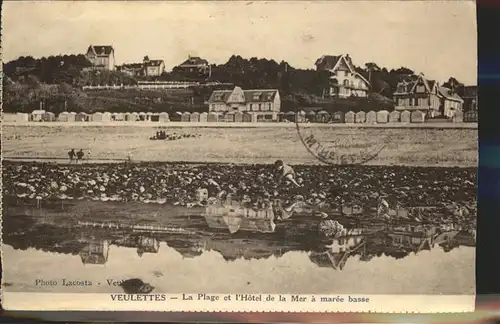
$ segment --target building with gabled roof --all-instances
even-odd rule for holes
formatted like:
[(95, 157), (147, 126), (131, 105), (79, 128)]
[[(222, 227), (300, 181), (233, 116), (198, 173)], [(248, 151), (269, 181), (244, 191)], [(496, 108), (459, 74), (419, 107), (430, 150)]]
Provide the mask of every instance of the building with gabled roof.
[(396, 105), (395, 109), (402, 111), (414, 111), (418, 110), (424, 112), (427, 116), (432, 117), (443, 116), (452, 117), (454, 113), (453, 111), (462, 108), (463, 101), (454, 90), (445, 87), (439, 86), (438, 81), (426, 79), (422, 73), (416, 77), (403, 80), (398, 83), (394, 98)]
[(358, 97), (367, 97), (371, 86), (369, 81), (364, 78), (361, 74), (357, 72), (351, 58), (348, 54), (343, 54), (339, 55), (324, 55), (315, 61), (316, 71), (329, 71), (331, 74), (330, 81), (330, 85), (326, 92), (327, 95), (333, 97), (339, 97), (344, 98), (353, 96)]
[(441, 86), (438, 87), (438, 91), (440, 99), (440, 115), (450, 118), (454, 116), (457, 111), (462, 111), (464, 100), (458, 95), (454, 89), (450, 89), (446, 87)]
[(208, 101), (209, 109), (210, 112), (245, 112), (255, 115), (257, 121), (277, 121), (281, 106), (281, 101), (279, 91), (276, 89), (258, 89), (244, 90), (239, 87), (236, 87), (232, 90), (217, 90), (212, 93)]
[(147, 56), (145, 56), (142, 63), (133, 63), (125, 64), (118, 66), (118, 70), (120, 71), (136, 77), (141, 76), (160, 76), (164, 73), (165, 69), (165, 64), (163, 60), (157, 59), (152, 60)]
[(190, 73), (195, 73), (208, 74), (210, 75), (211, 70), (210, 65), (208, 61), (202, 58), (197, 56), (193, 56), (189, 55), (187, 60), (176, 66), (173, 70)]
[(93, 68), (99, 69), (110, 70), (115, 70), (115, 63), (114, 48), (110, 45), (90, 45), (87, 50), (85, 55), (87, 59), (92, 63)]

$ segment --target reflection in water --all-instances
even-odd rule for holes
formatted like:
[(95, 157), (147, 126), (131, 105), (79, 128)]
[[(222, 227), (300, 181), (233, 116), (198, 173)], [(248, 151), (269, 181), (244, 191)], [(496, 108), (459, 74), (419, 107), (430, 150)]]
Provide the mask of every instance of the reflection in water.
[(268, 233), (272, 233), (276, 230), (276, 225), (274, 221), (275, 217), (272, 206), (265, 208), (257, 209), (245, 207), (240, 203), (234, 201), (229, 204), (208, 205), (206, 208), (205, 220), (210, 228), (219, 229), (228, 229), (231, 234), (242, 231)]
[[(7, 206), (4, 224), (4, 242), (18, 249), (34, 248), (52, 252), (79, 254), (84, 265), (104, 265), (113, 246), (135, 248), (139, 256), (158, 253), (162, 241), (186, 258), (198, 257), (205, 251), (217, 251), (227, 260), (268, 258), (272, 256), (279, 257), (290, 251), (303, 251), (308, 253), (310, 261), (321, 267), (343, 270), (351, 257), (358, 256), (360, 261), (366, 262), (383, 255), (399, 259), (424, 250), (430, 250), (438, 246), (446, 253), (461, 245), (475, 246), (475, 232), (454, 224), (441, 225), (404, 222), (361, 221), (357, 219), (336, 217), (336, 219), (317, 217), (297, 202), (285, 207), (277, 200), (255, 208), (236, 201), (220, 202), (197, 209), (187, 210), (183, 208), (160, 214), (156, 210), (153, 218), (151, 211), (138, 209), (123, 203), (112, 206), (115, 213), (112, 217), (95, 211), (104, 208), (112, 208), (106, 204), (85, 202), (92, 212), (81, 214), (76, 222), (70, 213), (54, 214), (49, 210), (40, 211), (28, 208), (21, 213), (18, 207), (11, 209)], [(130, 215), (124, 213), (130, 210), (142, 213)], [(322, 230), (326, 227), (333, 228), (333, 233)], [(26, 216), (35, 211), (34, 217)], [(124, 214), (120, 216), (120, 207)]]
[(104, 265), (108, 261), (109, 249), (109, 242), (106, 240), (91, 240), (81, 249), (80, 253), (79, 253), (83, 264), (93, 264)]

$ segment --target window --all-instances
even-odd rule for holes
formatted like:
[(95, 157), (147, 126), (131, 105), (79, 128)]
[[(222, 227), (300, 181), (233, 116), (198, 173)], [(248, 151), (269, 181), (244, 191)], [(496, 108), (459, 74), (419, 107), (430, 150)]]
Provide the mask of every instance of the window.
[(253, 108), (253, 104), (250, 104), (250, 109), (252, 112)]
[(344, 72), (344, 76), (346, 76), (347, 77), (349, 73), (347, 70), (345, 71)]
[(349, 80), (344, 80), (343, 83), (344, 86), (349, 86)]
[(425, 86), (421, 84), (417, 86), (416, 91), (419, 93), (424, 93), (425, 91)]
[(262, 104), (258, 104), (258, 110), (261, 111), (262, 109)]

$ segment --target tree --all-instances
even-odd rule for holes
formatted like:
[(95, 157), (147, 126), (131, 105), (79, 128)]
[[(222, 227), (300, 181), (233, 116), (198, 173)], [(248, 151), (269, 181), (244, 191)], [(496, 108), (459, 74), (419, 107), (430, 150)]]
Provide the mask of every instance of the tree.
[(371, 84), (372, 80), (371, 77), (372, 73), (373, 72), (377, 72), (381, 70), (379, 66), (375, 63), (371, 62), (365, 64), (365, 69), (368, 73), (368, 79)]

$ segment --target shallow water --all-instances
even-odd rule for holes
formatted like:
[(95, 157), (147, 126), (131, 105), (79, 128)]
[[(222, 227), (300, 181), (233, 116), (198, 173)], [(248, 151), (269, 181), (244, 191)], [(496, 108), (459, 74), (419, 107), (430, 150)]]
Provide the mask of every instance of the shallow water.
[[(31, 208), (22, 209), (6, 207), (4, 219), (4, 284), (7, 291), (46, 292), (123, 292), (116, 282), (137, 277), (155, 287), (154, 292), (179, 293), (292, 293), (429, 294), (474, 294), (475, 236), (467, 231), (450, 225), (442, 226), (415, 224), (387, 224), (379, 222), (338, 219), (345, 229), (329, 237), (319, 230), (324, 219), (299, 213), (292, 214), (288, 219), (278, 220), (272, 209), (250, 210), (244, 208), (221, 206), (206, 208), (163, 207), (140, 205), (124, 206), (122, 212), (103, 203), (88, 203), (87, 210), (78, 215)], [(86, 282), (87, 286), (63, 286), (63, 280)]]

